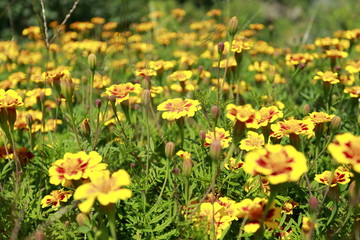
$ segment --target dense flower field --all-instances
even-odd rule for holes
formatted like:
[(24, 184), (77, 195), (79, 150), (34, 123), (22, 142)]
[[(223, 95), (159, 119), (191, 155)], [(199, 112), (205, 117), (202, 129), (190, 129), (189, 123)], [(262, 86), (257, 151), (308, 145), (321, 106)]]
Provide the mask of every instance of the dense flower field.
[(295, 48), (280, 46), (270, 37), (274, 27), (255, 22), (241, 27), (236, 17), (229, 18), (219, 9), (210, 10), (200, 20), (186, 19), (186, 10), (177, 8), (168, 13), (156, 11), (124, 31), (117, 31), (117, 23), (98, 17), (91, 18), (89, 22), (74, 22), (68, 25), (52, 22), (47, 27), (31, 26), (23, 30), (22, 41), (0, 41), (0, 239), (360, 239), (360, 141), (359, 120), (360, 74), (360, 29), (342, 30)]

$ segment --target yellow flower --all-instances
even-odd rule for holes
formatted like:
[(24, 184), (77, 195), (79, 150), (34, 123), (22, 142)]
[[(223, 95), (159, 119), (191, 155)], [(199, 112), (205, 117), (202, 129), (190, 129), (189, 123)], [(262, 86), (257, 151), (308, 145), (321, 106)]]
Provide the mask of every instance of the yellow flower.
[(319, 71), (318, 73), (317, 71), (317, 76), (316, 76), (312, 79), (317, 80), (322, 80), (324, 82), (329, 82), (331, 84), (335, 84), (340, 82), (340, 81), (338, 77), (338, 73), (335, 73), (331, 71), (327, 71), (323, 72)]
[(247, 151), (250, 151), (256, 149), (262, 148), (265, 143), (263, 135), (252, 131), (248, 131), (250, 132), (247, 132), (247, 138), (240, 141), (240, 149)]
[(44, 208), (50, 205), (51, 205), (52, 208), (56, 208), (60, 207), (60, 201), (63, 202), (67, 202), (72, 195), (72, 191), (65, 191), (62, 189), (60, 190), (55, 190), (50, 193), (50, 195), (47, 195), (41, 200), (42, 208)]
[(231, 158), (227, 161), (229, 162), (224, 162), (224, 166), (226, 169), (231, 171), (232, 170), (236, 170), (242, 167), (243, 165), (243, 161), (239, 160), (240, 161), (236, 161), (238, 160), (232, 157), (229, 157)]
[(325, 57), (332, 58), (346, 58), (348, 57), (348, 53), (347, 52), (335, 49), (330, 49), (332, 50), (327, 50), (325, 56)]
[(311, 228), (315, 228), (317, 227), (317, 223), (315, 223), (311, 222), (309, 217), (305, 217), (305, 215), (302, 220), (302, 229), (305, 233), (309, 232)]
[(246, 154), (244, 163), (243, 167), (244, 171), (252, 175), (261, 174), (268, 177), (270, 184), (278, 184), (291, 181), (291, 182), (295, 182), (299, 180), (302, 175), (308, 171), (308, 168), (306, 163), (306, 159), (303, 153), (297, 151), (293, 146), (289, 145), (285, 146), (279, 145), (271, 145), (267, 144), (264, 148), (255, 150), (247, 154)]
[(185, 81), (191, 79), (192, 75), (193, 75), (192, 71), (188, 70), (179, 70), (174, 72), (169, 76), (169, 79), (173, 81), (179, 80), (177, 81)]
[(342, 171), (342, 168), (337, 168), (334, 173), (333, 175), (331, 171), (324, 171), (324, 172), (320, 174), (316, 174), (315, 179), (318, 182), (324, 184), (329, 185), (332, 187), (336, 186), (338, 184), (348, 184), (346, 183), (350, 182), (350, 177), (354, 176), (353, 175), (351, 172), (347, 171)]
[(149, 69), (145, 69), (145, 68), (143, 69), (138, 69), (135, 71), (135, 75), (138, 77), (142, 77), (144, 78), (146, 77), (157, 76), (157, 74), (155, 70)]
[(360, 86), (354, 86), (350, 87), (346, 87), (344, 90), (344, 93), (349, 93), (350, 97), (357, 98), (359, 98), (360, 96)]
[(329, 122), (336, 116), (334, 115), (328, 115), (327, 113), (321, 112), (311, 112), (309, 117), (304, 118), (304, 120), (309, 119), (315, 124), (323, 123), (328, 122)]
[(343, 164), (347, 164), (351, 166), (353, 171), (360, 173), (360, 136), (357, 136), (350, 133), (346, 133), (338, 135), (337, 135), (334, 142), (329, 144), (328, 149), (328, 150), (332, 156), (338, 163)]
[(243, 105), (239, 106), (237, 106), (233, 104), (229, 104), (226, 108), (227, 114), (225, 116), (231, 120), (236, 120), (240, 122), (245, 123), (247, 128), (258, 128), (258, 125), (255, 116), (256, 111), (254, 110), (250, 104)]
[(65, 153), (64, 158), (58, 160), (53, 163), (49, 170), (50, 179), (50, 183), (56, 185), (62, 184), (62, 186), (66, 186), (70, 185), (70, 180), (77, 180), (89, 178), (89, 174), (97, 171), (104, 170), (108, 165), (104, 163), (100, 163), (102, 160), (102, 158), (97, 152), (93, 151), (88, 154), (82, 151), (74, 154), (72, 153)]
[(278, 107), (274, 106), (269, 106), (271, 107), (262, 107), (256, 114), (256, 119), (259, 125), (264, 127), (278, 119), (283, 117), (283, 115), (282, 111), (279, 110)]
[(116, 103), (118, 104), (124, 101), (129, 99), (130, 93), (133, 93), (138, 94), (141, 92), (141, 88), (140, 84), (124, 83), (126, 84), (123, 84), (113, 85), (106, 89), (105, 95), (112, 96), (116, 97)]
[(314, 134), (313, 130), (315, 126), (313, 122), (309, 120), (302, 120), (290, 119), (292, 120), (287, 120), (281, 121), (271, 125), (271, 128), (273, 132), (271, 135), (273, 137), (280, 138), (284, 136), (288, 136), (292, 134), (299, 135), (306, 135), (309, 137), (313, 136)]
[(290, 201), (285, 202), (282, 208), (283, 209), (282, 212), (284, 212), (288, 215), (292, 215), (293, 213), (293, 209), (298, 206), (299, 206), (299, 203), (296, 202), (292, 200), (288, 200)]
[(0, 109), (3, 108), (14, 108), (20, 106), (21, 106), (24, 104), (21, 97), (20, 96), (16, 91), (12, 90), (11, 89), (6, 91), (2, 89), (0, 89)]
[(356, 60), (358, 61), (353, 61), (348, 63), (348, 64), (345, 68), (346, 71), (351, 74), (359, 73), (360, 71), (360, 60)]
[(206, 135), (205, 140), (204, 146), (210, 146), (213, 141), (218, 140), (219, 140), (221, 144), (221, 148), (225, 148), (229, 147), (229, 141), (230, 143), (232, 139), (230, 136), (229, 131), (225, 131), (225, 130), (226, 129), (222, 128), (215, 127), (215, 132), (208, 131)]
[[(259, 198), (257, 197), (253, 200), (249, 199), (245, 199), (240, 202), (238, 206), (239, 210), (238, 218), (242, 218), (247, 217), (249, 221), (244, 227), (244, 231), (248, 233), (254, 233), (260, 228), (260, 224), (262, 217), (264, 211), (268, 200), (264, 198)], [(270, 208), (266, 217), (264, 223), (267, 228), (273, 229), (277, 227), (279, 223), (275, 220), (281, 217), (280, 213), (282, 209), (275, 207), (273, 202)]]
[(245, 38), (241, 39), (234, 39), (232, 44), (231, 51), (233, 52), (240, 53), (244, 50), (248, 50), (252, 48), (252, 43)]
[(167, 119), (171, 121), (183, 117), (187, 116), (188, 117), (193, 117), (195, 114), (195, 112), (201, 109), (200, 102), (197, 100), (187, 99), (183, 100), (180, 98), (176, 98), (174, 99), (170, 99), (158, 105), (157, 110), (161, 111), (165, 111), (162, 115), (162, 119)]
[(95, 199), (97, 199), (101, 205), (105, 206), (111, 203), (116, 203), (120, 200), (124, 200), (130, 198), (132, 195), (132, 191), (122, 187), (125, 186), (129, 186), (131, 183), (130, 176), (125, 170), (121, 169), (113, 173), (110, 178), (110, 171), (106, 170), (91, 173), (89, 177), (91, 181), (82, 185), (77, 188), (74, 194), (74, 200), (86, 199), (82, 202), (78, 206), (81, 212), (85, 213), (89, 212), (94, 203)]

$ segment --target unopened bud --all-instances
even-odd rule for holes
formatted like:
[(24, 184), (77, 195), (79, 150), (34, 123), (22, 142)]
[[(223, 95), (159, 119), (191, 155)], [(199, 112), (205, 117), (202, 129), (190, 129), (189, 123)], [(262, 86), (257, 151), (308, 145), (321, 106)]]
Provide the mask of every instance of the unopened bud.
[(303, 108), (303, 114), (306, 115), (310, 112), (310, 105), (309, 104), (305, 104)]
[(309, 207), (311, 211), (316, 212), (318, 209), (319, 204), (317, 198), (313, 196), (310, 196), (308, 203), (309, 203)]
[(74, 92), (75, 86), (70, 76), (64, 76), (61, 81), (60, 85), (61, 89), (61, 92), (66, 99), (68, 101), (72, 101), (72, 99)]
[(108, 97), (110, 103), (115, 105), (113, 106), (115, 106), (116, 98), (114, 95), (112, 95)]
[(96, 63), (97, 63), (96, 59), (96, 55), (92, 53), (88, 56), (88, 63), (90, 68), (92, 72), (94, 72), (96, 68)]
[(213, 161), (218, 162), (220, 158), (221, 154), (221, 142), (219, 140), (216, 140), (212, 141), (212, 142), (210, 146), (210, 156)]
[(79, 226), (83, 226), (88, 224), (90, 222), (88, 216), (84, 213), (80, 213), (76, 216), (76, 220), (79, 225)]
[(149, 89), (145, 89), (142, 91), (141, 98), (141, 102), (145, 107), (146, 105), (146, 107), (150, 105), (151, 101), (151, 93)]
[(180, 169), (178, 168), (174, 168), (172, 171), (172, 172), (174, 175), (178, 175), (180, 173)]
[(203, 142), (205, 141), (206, 136), (206, 132), (203, 130), (202, 129), (199, 133), (200, 140)]
[(100, 107), (101, 109), (102, 101), (101, 99), (100, 99), (96, 99), (95, 102), (95, 107), (99, 109)]
[(43, 231), (41, 230), (36, 230), (35, 234), (34, 235), (34, 239), (37, 240), (44, 240), (45, 239), (45, 235)]
[(218, 53), (221, 55), (223, 52), (225, 47), (224, 42), (223, 43), (222, 41), (218, 43)]
[(216, 106), (212, 106), (211, 109), (210, 113), (212, 118), (213, 118), (214, 121), (217, 121), (220, 115), (220, 111), (219, 107), (215, 105)]
[(136, 164), (134, 163), (130, 163), (130, 167), (133, 168), (137, 167), (136, 166)]
[(340, 127), (341, 123), (341, 118), (338, 116), (334, 116), (331, 122), (330, 126), (332, 130), (336, 130)]
[(184, 158), (183, 161), (182, 168), (183, 174), (187, 177), (189, 177), (191, 175), (192, 167), (192, 159), (190, 158)]
[(7, 108), (8, 120), (9, 124), (11, 129), (13, 129), (15, 121), (16, 121), (16, 117), (17, 115), (15, 107), (9, 107), (11, 108)]
[(167, 144), (166, 142), (165, 149), (165, 154), (168, 159), (171, 159), (175, 154), (175, 144), (172, 142), (168, 142)]
[(90, 124), (89, 126), (88, 118), (85, 118), (81, 124), (81, 128), (83, 135), (87, 138), (89, 138), (91, 133)]
[(235, 17), (233, 17), (229, 20), (228, 31), (230, 36), (234, 36), (236, 33), (238, 29), (238, 21), (237, 17), (233, 16)]
[(31, 114), (27, 114), (26, 117), (26, 122), (29, 128), (30, 129), (31, 129), (33, 122), (33, 118)]

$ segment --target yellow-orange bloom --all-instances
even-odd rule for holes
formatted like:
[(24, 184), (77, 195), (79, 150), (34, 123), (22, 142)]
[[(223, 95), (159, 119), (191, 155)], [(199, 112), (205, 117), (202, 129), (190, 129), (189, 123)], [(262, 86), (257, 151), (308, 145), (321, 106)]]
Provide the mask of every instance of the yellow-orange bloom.
[(113, 85), (106, 89), (105, 95), (112, 96), (116, 97), (116, 103), (120, 103), (124, 101), (129, 99), (130, 93), (132, 93), (139, 94), (141, 91), (142, 90), (140, 84), (124, 83), (126, 84), (123, 84)]
[(255, 150), (245, 155), (245, 161), (243, 167), (244, 171), (250, 174), (254, 175), (261, 174), (268, 177), (270, 184), (278, 184), (286, 182), (295, 182), (299, 180), (302, 175), (308, 171), (306, 160), (304, 154), (296, 150), (293, 146), (289, 145), (285, 146), (279, 145), (266, 145), (264, 148)]
[(262, 148), (265, 143), (264, 136), (255, 132), (251, 131), (247, 132), (247, 138), (241, 140), (240, 145), (240, 149), (247, 151), (250, 151), (256, 149)]
[(256, 112), (252, 107), (250, 104), (243, 105), (239, 106), (237, 106), (233, 104), (229, 104), (226, 108), (227, 114), (225, 116), (231, 120), (236, 120), (245, 123), (247, 128), (258, 128), (258, 125), (255, 116), (256, 116)]
[(282, 111), (279, 110), (278, 107), (274, 106), (269, 106), (271, 107), (263, 107), (258, 111), (256, 113), (256, 119), (258, 123), (259, 126), (263, 126), (264, 127), (278, 119), (283, 117), (283, 115)]
[(230, 137), (230, 133), (223, 128), (220, 128), (216, 127), (215, 130), (215, 132), (208, 131), (206, 135), (205, 140), (204, 146), (210, 146), (213, 141), (218, 140), (219, 140), (221, 144), (221, 148), (225, 148), (229, 147), (229, 142), (231, 142), (232, 138)]
[(0, 89), (0, 108), (14, 108), (20, 106), (24, 105), (23, 104), (22, 98), (20, 96), (16, 91), (12, 90), (11, 89), (6, 91), (2, 89)]
[[(239, 211), (238, 218), (242, 218), (246, 217), (250, 220), (244, 227), (244, 231), (248, 233), (255, 233), (259, 229), (263, 214), (268, 200), (264, 198), (259, 198), (257, 197), (253, 200), (249, 199), (245, 199), (240, 202), (238, 206)], [(270, 207), (270, 208), (265, 218), (264, 223), (267, 228), (273, 229), (277, 227), (279, 223), (275, 220), (281, 218), (281, 208), (275, 207), (273, 202)]]
[(271, 125), (271, 128), (273, 132), (271, 135), (273, 137), (280, 138), (284, 136), (288, 136), (292, 134), (299, 135), (306, 135), (309, 137), (313, 136), (314, 134), (313, 130), (315, 126), (313, 122), (309, 120), (299, 120), (294, 119), (290, 120), (287, 120), (281, 121)]
[(195, 114), (195, 112), (201, 109), (200, 102), (197, 100), (187, 99), (183, 100), (180, 98), (176, 98), (174, 99), (170, 99), (158, 105), (157, 110), (161, 111), (165, 111), (162, 115), (162, 119), (167, 119), (171, 121), (183, 117), (187, 116), (188, 117), (193, 117)]
[(360, 96), (360, 86), (354, 86), (350, 87), (346, 87), (344, 90), (344, 93), (349, 93), (350, 97), (355, 98), (359, 98)]
[(113, 173), (110, 178), (110, 171), (106, 170), (94, 172), (89, 176), (90, 182), (82, 185), (77, 188), (74, 194), (74, 200), (86, 199), (82, 202), (78, 206), (81, 212), (85, 213), (89, 212), (94, 203), (95, 199), (97, 199), (101, 205), (105, 206), (111, 203), (116, 203), (120, 200), (124, 200), (129, 198), (132, 196), (132, 192), (130, 189), (122, 188), (125, 186), (129, 186), (131, 183), (130, 176), (125, 170), (121, 169)]
[(51, 195), (47, 195), (41, 200), (42, 208), (44, 208), (50, 205), (51, 205), (52, 208), (56, 208), (60, 207), (60, 202), (67, 202), (72, 195), (72, 191), (65, 191), (62, 189), (60, 190), (54, 190), (49, 194)]
[(351, 166), (353, 171), (360, 173), (360, 136), (357, 136), (350, 133), (346, 133), (338, 135), (337, 135), (334, 142), (329, 144), (328, 149), (328, 150), (332, 156), (338, 163), (343, 164), (347, 164)]
[(328, 122), (329, 122), (336, 116), (334, 115), (330, 115), (326, 113), (322, 112), (313, 112), (307, 117), (303, 119), (307, 120), (305, 119), (309, 119), (315, 124), (323, 123)]
[(192, 71), (188, 70), (179, 70), (174, 72), (169, 76), (170, 81), (171, 80), (176, 81), (176, 80), (181, 81), (185, 81), (191, 79), (192, 75), (193, 75)]
[(338, 73), (335, 73), (331, 71), (327, 71), (323, 72), (319, 71), (315, 77), (312, 79), (317, 80), (322, 80), (323, 82), (327, 82), (331, 84), (335, 84), (340, 82), (339, 78), (338, 77)]
[(102, 161), (102, 157), (97, 152), (93, 151), (88, 154), (82, 151), (74, 154), (72, 153), (65, 153), (64, 158), (58, 160), (53, 163), (49, 170), (50, 179), (50, 183), (56, 185), (62, 184), (64, 186), (70, 185), (70, 181), (73, 180), (87, 179), (89, 176), (89, 174), (97, 171), (104, 170), (108, 165), (104, 163), (99, 163)]
[(342, 168), (337, 168), (334, 173), (333, 175), (331, 171), (324, 171), (324, 172), (320, 174), (316, 174), (315, 178), (314, 178), (317, 182), (329, 185), (332, 187), (336, 186), (338, 184), (348, 184), (346, 183), (350, 182), (350, 177), (354, 176), (353, 175), (351, 172), (347, 171), (343, 171)]

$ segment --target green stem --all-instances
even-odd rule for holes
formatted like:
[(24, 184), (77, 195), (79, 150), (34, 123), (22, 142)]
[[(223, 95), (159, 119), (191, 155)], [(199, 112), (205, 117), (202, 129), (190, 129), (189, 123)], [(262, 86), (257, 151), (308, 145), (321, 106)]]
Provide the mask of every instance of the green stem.
[(110, 208), (113, 208), (108, 210), (110, 211), (107, 211), (107, 213), (109, 220), (110, 231), (112, 239), (113, 240), (117, 240), (116, 232), (116, 228), (115, 213), (116, 212), (115, 209), (115, 204), (114, 206)]

